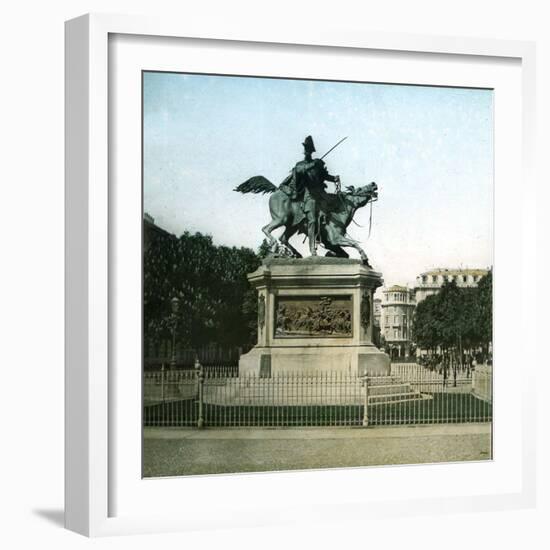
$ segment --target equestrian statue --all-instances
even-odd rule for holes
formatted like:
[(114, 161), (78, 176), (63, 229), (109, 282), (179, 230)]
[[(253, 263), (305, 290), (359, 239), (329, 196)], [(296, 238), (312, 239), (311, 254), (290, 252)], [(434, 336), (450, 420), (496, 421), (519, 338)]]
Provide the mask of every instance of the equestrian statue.
[[(272, 221), (261, 229), (269, 241), (272, 255), (281, 256), (302, 257), (289, 241), (293, 235), (301, 233), (307, 235), (311, 257), (316, 255), (319, 242), (327, 250), (326, 257), (349, 258), (348, 254), (342, 247), (353, 247), (358, 251), (365, 265), (371, 268), (366, 254), (358, 242), (348, 236), (346, 230), (358, 209), (377, 200), (378, 196), (377, 184), (373, 182), (361, 187), (349, 186), (342, 192), (340, 177), (331, 175), (322, 159), (345, 139), (339, 142), (320, 158), (312, 158), (315, 148), (312, 136), (307, 136), (302, 144), (304, 148), (304, 160), (298, 162), (284, 181), (277, 187), (263, 176), (254, 176), (234, 189), (242, 193), (271, 193), (269, 204)], [(278, 241), (272, 236), (272, 231), (284, 226), (284, 231)], [(335, 184), (335, 193), (326, 193), (327, 181)]]

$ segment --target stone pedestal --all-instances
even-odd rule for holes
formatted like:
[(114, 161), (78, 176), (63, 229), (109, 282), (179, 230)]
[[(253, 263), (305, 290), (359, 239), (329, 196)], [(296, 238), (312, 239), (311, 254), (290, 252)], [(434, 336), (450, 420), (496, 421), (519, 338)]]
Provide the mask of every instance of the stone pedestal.
[(390, 358), (373, 344), (373, 294), (376, 288), (383, 284), (381, 274), (365, 267), (360, 260), (335, 258), (316, 257), (301, 259), (268, 259), (254, 272), (247, 277), (258, 293), (258, 343), (251, 351), (240, 358), (239, 374), (253, 373), (266, 376), (279, 372), (344, 372), (377, 375), (387, 375), (390, 371)]

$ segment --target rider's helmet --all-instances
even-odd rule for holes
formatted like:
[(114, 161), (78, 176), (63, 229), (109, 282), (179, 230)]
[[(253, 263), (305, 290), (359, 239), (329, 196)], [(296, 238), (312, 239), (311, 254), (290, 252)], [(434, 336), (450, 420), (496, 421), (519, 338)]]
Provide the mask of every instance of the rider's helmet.
[(308, 135), (302, 144), (304, 148), (305, 153), (312, 153), (316, 151), (312, 137)]

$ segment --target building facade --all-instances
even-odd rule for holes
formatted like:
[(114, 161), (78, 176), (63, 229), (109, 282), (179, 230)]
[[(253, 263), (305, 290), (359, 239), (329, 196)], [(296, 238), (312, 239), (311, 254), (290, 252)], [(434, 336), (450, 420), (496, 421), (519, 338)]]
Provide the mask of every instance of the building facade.
[(437, 268), (420, 274), (416, 280), (416, 285), (414, 289), (416, 305), (429, 296), (436, 294), (446, 282), (456, 282), (458, 287), (476, 287), (482, 277), (488, 274), (489, 269), (459, 269)]
[(411, 354), (412, 334), (412, 323), (415, 304), (414, 291), (404, 286), (395, 285), (382, 291), (383, 298), (380, 304), (381, 309), (380, 324), (384, 347), (392, 360), (408, 358)]
[(176, 241), (177, 240), (176, 236), (156, 225), (153, 217), (145, 212), (143, 215), (143, 242), (144, 252), (148, 250), (152, 243), (160, 239)]
[(412, 332), (414, 311), (417, 304), (429, 296), (437, 293), (446, 282), (454, 282), (461, 288), (475, 287), (483, 277), (489, 273), (489, 269), (463, 269), (437, 268), (420, 274), (416, 279), (416, 286), (412, 289), (405, 286), (395, 285), (382, 291), (383, 299), (374, 299), (374, 324), (380, 326), (380, 346), (385, 348), (392, 360), (406, 359), (416, 354), (413, 350)]

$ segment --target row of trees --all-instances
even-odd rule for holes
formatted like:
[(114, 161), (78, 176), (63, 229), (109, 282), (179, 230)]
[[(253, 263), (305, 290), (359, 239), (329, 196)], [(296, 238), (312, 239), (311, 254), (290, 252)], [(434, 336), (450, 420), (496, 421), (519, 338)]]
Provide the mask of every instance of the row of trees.
[(451, 354), (458, 358), (462, 357), (465, 351), (483, 350), (486, 355), (492, 339), (492, 272), (482, 278), (476, 288), (459, 288), (455, 282), (446, 283), (437, 294), (429, 296), (417, 305), (414, 316), (413, 333), (413, 339), (419, 348)]
[(144, 252), (143, 264), (144, 314), (144, 340), (148, 348), (146, 354), (155, 354), (150, 350), (171, 339), (170, 300), (176, 296), (179, 300), (179, 308), (176, 339), (179, 347), (196, 349), (212, 344), (222, 347), (240, 347), (247, 348), (253, 345), (256, 339), (257, 300), (255, 291), (250, 288), (246, 276), (260, 265), (265, 246), (257, 253), (248, 248), (216, 246), (209, 235), (186, 232), (178, 238), (167, 233), (155, 235), (149, 242)]
[[(155, 232), (147, 241), (143, 259), (144, 311), (144, 340), (147, 347), (145, 355), (160, 356), (150, 349), (171, 340), (170, 300), (176, 296), (180, 301), (176, 339), (180, 347), (197, 349), (212, 344), (222, 347), (247, 349), (255, 343), (257, 335), (257, 295), (248, 285), (247, 274), (257, 269), (268, 252), (267, 242), (256, 252), (248, 248), (216, 246), (209, 235), (186, 232), (178, 238), (165, 232)], [(482, 349), (486, 351), (492, 339), (492, 272), (488, 273), (475, 288), (460, 288), (453, 282), (445, 284), (437, 294), (428, 297), (416, 307), (413, 325), (413, 339), (417, 347), (461, 358), (464, 351)]]

